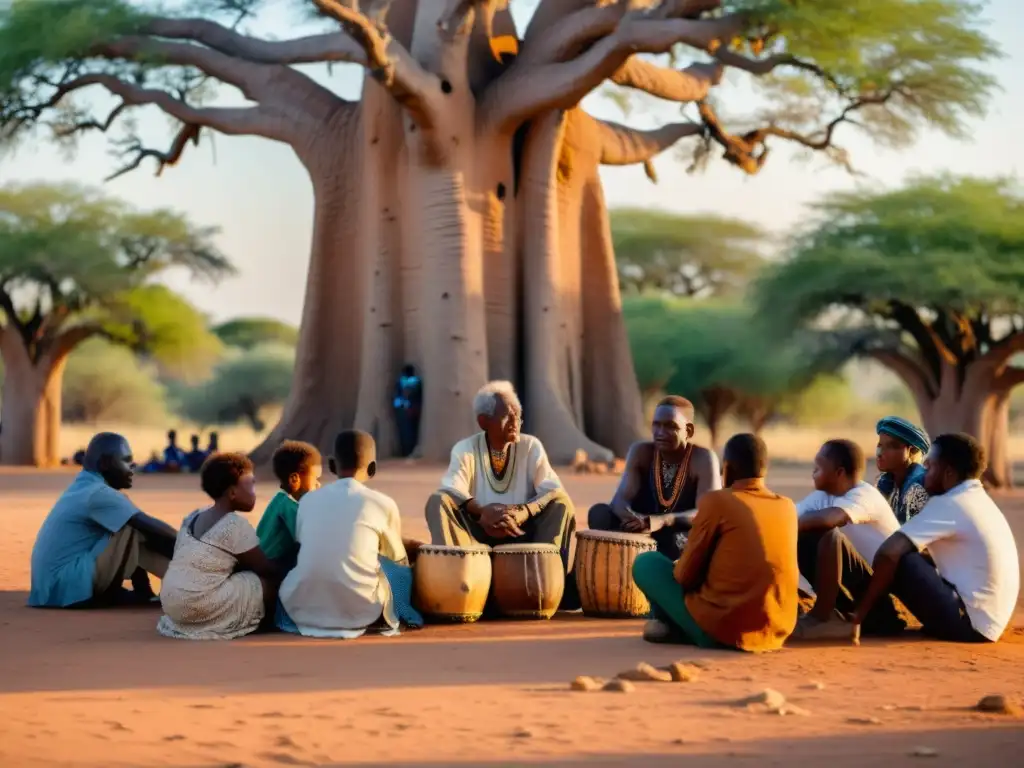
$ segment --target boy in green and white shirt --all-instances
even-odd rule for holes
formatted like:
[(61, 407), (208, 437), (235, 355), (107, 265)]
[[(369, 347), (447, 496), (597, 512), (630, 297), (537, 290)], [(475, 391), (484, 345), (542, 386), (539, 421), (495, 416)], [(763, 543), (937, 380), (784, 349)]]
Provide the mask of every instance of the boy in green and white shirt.
[(280, 489), (274, 496), (260, 519), (257, 530), (261, 548), (268, 558), (280, 561), (291, 567), (295, 565), (297, 555), (296, 526), (299, 500), (307, 493), (320, 487), (320, 479), (322, 472), (322, 456), (315, 447), (307, 443), (296, 441), (284, 441), (272, 457), (273, 471), (280, 483)]

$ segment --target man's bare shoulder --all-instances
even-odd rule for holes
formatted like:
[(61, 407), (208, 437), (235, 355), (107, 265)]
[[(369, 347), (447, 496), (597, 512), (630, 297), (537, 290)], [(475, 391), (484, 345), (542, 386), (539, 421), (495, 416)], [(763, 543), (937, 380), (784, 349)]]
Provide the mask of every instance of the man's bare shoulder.
[(629, 449), (627, 458), (627, 462), (643, 467), (649, 466), (653, 460), (655, 450), (653, 441), (637, 441), (632, 444)]

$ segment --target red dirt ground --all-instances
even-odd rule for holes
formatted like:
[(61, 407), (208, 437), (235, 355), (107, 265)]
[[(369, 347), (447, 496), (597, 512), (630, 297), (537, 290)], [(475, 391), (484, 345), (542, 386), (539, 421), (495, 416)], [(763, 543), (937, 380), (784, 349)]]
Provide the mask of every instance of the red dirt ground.
[[(36, 530), (70, 473), (0, 473), (0, 723), (0, 766), (199, 766), (531, 764), (547, 766), (610, 765), (824, 765), (834, 768), (866, 765), (1007, 766), (1019, 763), (1024, 743), (1024, 720), (976, 713), (970, 708), (986, 693), (1024, 697), (1024, 629), (1011, 630), (1000, 644), (983, 647), (929, 643), (911, 634), (897, 640), (867, 640), (863, 646), (798, 645), (774, 655), (754, 656), (643, 644), (638, 622), (562, 617), (546, 622), (492, 622), (458, 627), (432, 627), (397, 638), (365, 638), (351, 643), (266, 635), (225, 643), (188, 643), (161, 638), (154, 631), (158, 610), (56, 612), (25, 609), (30, 549)], [(696, 683), (639, 683), (634, 694), (569, 692), (567, 683), (577, 675), (611, 676), (644, 660), (659, 665), (676, 659), (702, 660), (707, 666)], [(193, 477), (143, 477), (131, 495), (140, 507), (175, 524), (204, 501)], [(396, 464), (386, 467), (377, 487), (395, 497), (403, 510), (410, 535), (425, 535), (421, 509), (441, 470)], [(781, 717), (736, 707), (733, 702), (768, 687), (779, 690), (808, 714)], [(588, 505), (611, 496), (613, 479), (565, 476), (582, 522)], [(772, 487), (798, 497), (810, 489), (807, 468), (774, 471)], [(1024, 495), (1000, 499), (1019, 541), (1024, 541)], [(269, 499), (272, 486), (264, 482), (260, 495)]]

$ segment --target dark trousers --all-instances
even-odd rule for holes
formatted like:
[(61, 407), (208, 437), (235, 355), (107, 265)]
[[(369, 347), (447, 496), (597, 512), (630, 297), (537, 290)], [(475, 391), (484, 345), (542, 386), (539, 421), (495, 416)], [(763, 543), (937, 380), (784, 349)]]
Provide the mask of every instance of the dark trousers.
[(399, 441), (400, 453), (402, 457), (408, 457), (412, 455), (418, 443), (418, 416), (407, 409), (401, 408), (395, 408), (395, 415)]
[[(822, 531), (800, 532), (798, 540), (798, 562), (800, 572), (818, 591), (820, 578), (828, 578), (831, 574), (819, 573), (818, 562), (820, 549), (825, 546), (839, 546), (840, 581), (835, 610), (845, 615), (852, 613), (866, 592), (873, 573), (871, 566), (860, 554), (845, 535), (837, 529)], [(878, 601), (864, 622), (863, 631), (867, 634), (893, 634), (905, 629), (906, 623), (890, 594)]]
[[(588, 515), (588, 527), (593, 530), (606, 531), (622, 531), (622, 522), (608, 504), (600, 503), (590, 508)], [(682, 555), (679, 539), (680, 532), (673, 528), (664, 528), (651, 535), (657, 546), (657, 551), (673, 561), (678, 560)]]
[(967, 614), (962, 600), (953, 585), (943, 579), (930, 559), (918, 552), (911, 552), (901, 558), (897, 571), (893, 589), (895, 594), (922, 625), (924, 633), (939, 640), (966, 643), (991, 641), (975, 630)]

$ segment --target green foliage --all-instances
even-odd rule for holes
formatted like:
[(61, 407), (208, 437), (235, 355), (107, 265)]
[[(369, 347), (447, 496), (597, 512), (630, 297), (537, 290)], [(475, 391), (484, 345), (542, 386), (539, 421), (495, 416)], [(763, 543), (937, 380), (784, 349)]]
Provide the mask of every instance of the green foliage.
[(976, 333), (993, 331), (992, 319), (1024, 313), (1024, 196), (1013, 181), (942, 177), (916, 179), (903, 188), (880, 193), (850, 192), (836, 194), (816, 206), (819, 217), (817, 226), (797, 240), (791, 257), (768, 271), (758, 285), (757, 298), (764, 318), (788, 329), (838, 308), (855, 309), (879, 322), (891, 322), (908, 332), (912, 323), (932, 316), (947, 320), (950, 313), (958, 313), (977, 323)]
[(260, 415), (266, 408), (283, 404), (290, 390), (294, 365), (294, 349), (277, 345), (266, 345), (230, 356), (218, 365), (211, 380), (201, 385), (177, 393), (178, 409), (183, 417), (202, 426), (235, 424), (245, 418), (258, 433), (265, 426)]
[(118, 304), (119, 314), (133, 318), (134, 324), (141, 332), (136, 336), (132, 325), (112, 322), (108, 330), (116, 338), (131, 338), (134, 346), (144, 349), (165, 377), (188, 383), (196, 383), (209, 378), (215, 365), (225, 354), (224, 345), (213, 330), (209, 328), (206, 317), (185, 299), (160, 283), (141, 286), (124, 294)]
[(912, 138), (916, 128), (924, 123), (953, 135), (964, 135), (966, 118), (981, 115), (996, 81), (981, 67), (1000, 55), (993, 41), (982, 31), (984, 3), (965, 0), (725, 0), (724, 9), (750, 11), (756, 19), (750, 38), (764, 42), (766, 54), (786, 53), (813, 64), (829, 76), (824, 80), (814, 72), (785, 70), (785, 75), (771, 78), (766, 98), (775, 103), (768, 112), (791, 117), (786, 127), (798, 128), (814, 122), (813, 110), (836, 98), (858, 98), (870, 95), (887, 96), (885, 103), (863, 110), (860, 117), (877, 137), (888, 144), (901, 144)]
[(749, 312), (741, 305), (712, 301), (698, 302), (665, 298), (637, 297), (624, 300), (624, 312), (638, 380), (644, 392), (667, 391), (687, 397), (705, 414), (720, 409), (724, 393), (730, 406), (744, 401), (773, 412), (783, 400), (804, 390), (819, 374), (835, 370), (843, 360), (843, 349), (830, 345), (827, 335), (809, 334), (781, 342), (764, 334)]
[(215, 326), (212, 330), (224, 345), (246, 349), (267, 344), (277, 344), (294, 347), (298, 340), (298, 329), (291, 325), (271, 318), (253, 317), (249, 318), (237, 318)]
[(682, 296), (702, 297), (736, 292), (762, 264), (757, 248), (767, 237), (759, 227), (741, 220), (707, 215), (682, 215), (664, 211), (624, 208), (612, 210), (610, 214), (614, 248), (621, 284), (636, 291), (653, 289)]
[(215, 279), (234, 270), (212, 243), (213, 229), (195, 227), (178, 214), (168, 211), (140, 212), (95, 190), (71, 185), (33, 184), (0, 188), (0, 319), (13, 324), (37, 360), (67, 331), (85, 325), (117, 341), (134, 346), (143, 344), (170, 367), (181, 366), (186, 353), (193, 350), (208, 367), (216, 342), (205, 329), (205, 324), (185, 302), (150, 280), (159, 273), (180, 266), (199, 278)]
[(127, 348), (113, 345), (101, 339), (93, 339), (85, 342), (69, 356), (63, 380), (63, 418), (67, 421), (93, 424), (110, 423), (149, 425), (166, 425), (168, 418), (164, 390), (152, 375)]

